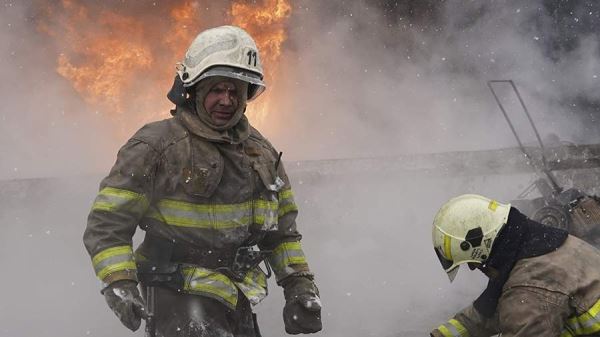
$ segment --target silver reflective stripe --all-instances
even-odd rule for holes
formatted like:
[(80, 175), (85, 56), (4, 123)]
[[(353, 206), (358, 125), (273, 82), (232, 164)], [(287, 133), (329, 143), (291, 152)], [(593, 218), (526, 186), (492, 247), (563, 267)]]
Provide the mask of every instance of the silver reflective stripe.
[(296, 271), (291, 265), (298, 265), (307, 264), (306, 258), (302, 250), (300, 241), (294, 242), (285, 242), (276, 247), (273, 252), (269, 257), (269, 261), (278, 280), (282, 279)]
[(126, 262), (133, 261), (133, 255), (131, 254), (124, 254), (122, 255), (110, 256), (94, 265), (94, 269), (96, 274), (99, 275), (102, 270), (108, 267)]
[(195, 293), (205, 295), (219, 300), (229, 307), (231, 308), (235, 308), (237, 303), (237, 289), (231, 280), (224, 275), (211, 270), (199, 267), (184, 267), (183, 270), (185, 277), (184, 291), (190, 293)]
[(565, 329), (562, 333), (562, 337), (568, 336), (589, 335), (594, 334), (600, 331), (600, 300), (598, 300), (588, 311), (578, 316), (568, 319)]
[(174, 225), (207, 228), (211, 228), (215, 225), (220, 228), (229, 228), (249, 225), (251, 214), (250, 203), (226, 205), (199, 205), (173, 201), (167, 200), (161, 200), (157, 206), (162, 216), (169, 224)]
[(263, 225), (261, 229), (267, 231), (277, 229), (278, 219), (278, 201), (268, 201), (263, 199), (259, 199), (254, 202), (254, 223)]
[(454, 319), (450, 319), (449, 321), (439, 326), (437, 329), (444, 337), (469, 337), (469, 332), (458, 320)]
[(289, 213), (294, 211), (298, 211), (298, 208), (294, 201), (293, 193), (291, 189), (288, 188), (280, 192), (279, 193), (278, 198), (279, 196), (279, 203), (278, 216), (281, 217)]
[(443, 325), (452, 333), (452, 336), (459, 337), (461, 337), (461, 335), (458, 330), (455, 326), (449, 323)]
[(286, 267), (288, 264), (295, 264), (290, 262), (300, 261), (300, 263), (306, 263), (305, 256), (302, 250), (293, 249), (295, 250), (285, 250), (285, 253), (279, 254), (272, 254), (270, 261), (274, 269), (278, 270)]
[(234, 282), (253, 306), (259, 303), (266, 297), (268, 292), (267, 287), (266, 276), (260, 268), (256, 267), (256, 268), (248, 272), (245, 278), (242, 282)]
[(148, 202), (145, 196), (141, 194), (127, 190), (110, 187), (104, 187), (99, 193), (96, 198), (92, 207), (92, 210), (100, 210), (112, 212), (125, 210), (133, 213), (137, 216), (141, 216), (148, 207)]
[(105, 249), (96, 254), (92, 259), (92, 263), (97, 276), (102, 280), (112, 273), (127, 270), (136, 270), (135, 260), (134, 262), (132, 247), (128, 245), (124, 245), (122, 246), (118, 246)]
[(186, 202), (163, 199), (157, 203), (157, 209), (152, 209), (149, 216), (162, 222), (175, 226), (201, 228), (212, 228), (223, 229), (247, 226), (251, 223), (252, 218), (251, 201), (235, 204), (195, 204)]

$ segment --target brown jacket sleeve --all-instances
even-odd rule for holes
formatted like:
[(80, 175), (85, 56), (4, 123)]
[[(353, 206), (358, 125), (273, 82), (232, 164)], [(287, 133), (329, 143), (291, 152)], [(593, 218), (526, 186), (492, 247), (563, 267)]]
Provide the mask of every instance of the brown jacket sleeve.
[(277, 193), (278, 205), (278, 223), (277, 230), (268, 232), (260, 245), (261, 249), (266, 249), (274, 251), (268, 259), (268, 260), (275, 274), (278, 283), (287, 277), (293, 275), (302, 275), (312, 277), (308, 264), (301, 245), (301, 235), (297, 229), (296, 220), (298, 212), (298, 208), (295, 202), (289, 179), (284, 168), (283, 163), (279, 163), (277, 175), (281, 180), (283, 184)]
[(483, 316), (471, 305), (458, 313), (454, 317), (431, 332), (431, 335), (435, 337), (486, 337), (493, 336), (499, 333), (498, 322), (498, 316), (489, 319)]
[(535, 337), (539, 336), (550, 337), (559, 337), (563, 331), (564, 326), (569, 313), (568, 296), (563, 294), (546, 290), (541, 288), (529, 287), (515, 287), (504, 292), (500, 300), (498, 309), (500, 324), (500, 328), (503, 337)]
[(132, 138), (119, 151), (116, 162), (109, 174), (100, 184), (100, 190), (95, 200), (89, 215), (87, 225), (83, 238), (84, 244), (92, 259), (93, 266), (99, 279), (108, 284), (121, 279), (129, 279), (136, 280), (136, 268), (132, 250), (132, 239), (139, 221), (147, 209), (152, 198), (154, 173), (158, 162), (158, 152), (145, 142)]

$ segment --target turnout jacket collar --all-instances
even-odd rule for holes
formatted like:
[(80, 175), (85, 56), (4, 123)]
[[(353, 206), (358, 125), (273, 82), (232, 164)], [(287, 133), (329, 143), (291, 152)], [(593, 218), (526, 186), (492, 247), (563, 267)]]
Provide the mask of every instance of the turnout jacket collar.
[(476, 310), (486, 317), (493, 317), (505, 283), (509, 278), (511, 271), (518, 260), (539, 256), (555, 251), (564, 243), (568, 236), (567, 231), (543, 225), (529, 219), (515, 208), (511, 207), (507, 223), (501, 230), (497, 239), (493, 245), (491, 254), (484, 266), (498, 270), (498, 276), (489, 280), (487, 287), (479, 297), (473, 303)]
[(197, 136), (212, 142), (228, 143), (233, 144), (239, 144), (247, 140), (250, 135), (250, 126), (246, 116), (242, 115), (236, 125), (226, 130), (215, 130), (208, 125), (195, 114), (185, 107), (178, 106), (175, 112), (175, 116), (189, 132)]

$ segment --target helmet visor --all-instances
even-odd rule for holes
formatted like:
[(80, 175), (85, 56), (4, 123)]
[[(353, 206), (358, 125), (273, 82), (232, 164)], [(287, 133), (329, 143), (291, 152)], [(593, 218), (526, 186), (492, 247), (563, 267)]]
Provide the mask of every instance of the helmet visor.
[(439, 249), (435, 248), (434, 250), (444, 270), (447, 274), (451, 282), (453, 281), (457, 274), (459, 269), (459, 265), (454, 265), (454, 261), (446, 258)]

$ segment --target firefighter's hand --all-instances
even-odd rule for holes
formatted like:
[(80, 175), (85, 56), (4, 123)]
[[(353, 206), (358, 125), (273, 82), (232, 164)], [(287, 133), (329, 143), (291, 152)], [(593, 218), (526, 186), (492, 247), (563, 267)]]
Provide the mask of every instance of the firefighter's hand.
[(309, 295), (300, 295), (298, 298), (286, 301), (286, 304), (283, 311), (283, 315), (286, 332), (290, 334), (301, 334), (314, 333), (322, 330), (321, 313), (321, 305), (320, 300), (317, 296)]
[(283, 310), (283, 316), (286, 332), (289, 334), (303, 334), (314, 333), (322, 330), (321, 311), (321, 303), (318, 290), (313, 281), (309, 278), (301, 276), (291, 276), (284, 280), (282, 283), (286, 300), (285, 306)]
[(129, 280), (121, 280), (110, 284), (103, 291), (107, 304), (125, 326), (134, 332), (141, 326), (141, 319), (146, 317), (146, 314), (143, 300), (137, 287), (137, 282)]

